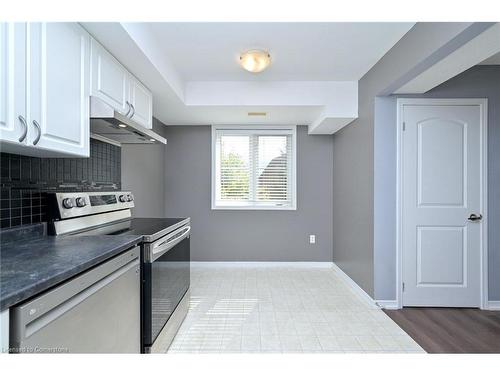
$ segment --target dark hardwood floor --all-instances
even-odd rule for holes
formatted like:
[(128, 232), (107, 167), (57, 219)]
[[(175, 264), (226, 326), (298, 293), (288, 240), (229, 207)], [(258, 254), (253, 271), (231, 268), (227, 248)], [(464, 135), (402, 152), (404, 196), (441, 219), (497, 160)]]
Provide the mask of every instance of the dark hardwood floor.
[(500, 311), (483, 311), (478, 309), (454, 308), (404, 308), (400, 310), (384, 310), (384, 312), (404, 330), (425, 350), (429, 353), (500, 353)]

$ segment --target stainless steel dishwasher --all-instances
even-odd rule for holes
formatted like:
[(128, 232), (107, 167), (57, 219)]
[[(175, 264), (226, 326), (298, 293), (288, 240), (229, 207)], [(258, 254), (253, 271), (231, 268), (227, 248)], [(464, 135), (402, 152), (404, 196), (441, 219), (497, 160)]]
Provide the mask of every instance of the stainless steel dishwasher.
[(11, 310), (10, 345), (14, 352), (31, 352), (52, 353), (57, 352), (84, 353), (141, 353), (140, 323), (140, 248), (136, 247), (121, 254), (59, 286)]

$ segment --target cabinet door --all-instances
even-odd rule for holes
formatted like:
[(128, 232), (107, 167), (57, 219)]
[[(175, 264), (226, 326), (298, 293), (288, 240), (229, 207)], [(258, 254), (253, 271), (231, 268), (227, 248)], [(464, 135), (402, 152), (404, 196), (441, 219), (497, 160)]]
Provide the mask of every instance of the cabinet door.
[(129, 99), (129, 88), (128, 84), (129, 78), (129, 73), (119, 62), (96, 41), (92, 39), (91, 44), (91, 61), (92, 80), (91, 95), (98, 97), (122, 114), (126, 114), (130, 109), (127, 102)]
[(47, 155), (54, 151), (58, 154), (65, 154), (81, 156), (89, 156), (89, 129), (90, 121), (89, 117), (90, 71), (90, 37), (87, 32), (76, 23), (31, 23), (28, 27), (29, 31), (28, 48), (30, 56), (27, 78), (30, 98), (28, 109), (29, 117), (29, 126), (33, 129), (28, 143), (41, 150), (40, 155), (44, 155), (43, 150), (47, 150)]
[[(28, 126), (25, 124), (26, 118), (26, 82), (25, 78), (26, 70), (26, 23), (0, 23), (0, 140), (4, 142), (22, 145), (26, 144)], [(26, 133), (24, 140), (21, 140)]]
[(134, 120), (138, 123), (146, 128), (151, 129), (152, 127), (152, 102), (153, 98), (151, 92), (144, 86), (134, 77), (130, 77), (130, 102), (133, 106), (132, 113), (133, 113), (132, 118)]

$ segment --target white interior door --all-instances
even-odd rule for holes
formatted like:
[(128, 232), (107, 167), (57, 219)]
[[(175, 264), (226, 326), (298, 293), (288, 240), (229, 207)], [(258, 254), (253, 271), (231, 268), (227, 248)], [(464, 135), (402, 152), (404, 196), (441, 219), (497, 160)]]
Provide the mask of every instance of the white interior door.
[(469, 220), (470, 215), (482, 215), (482, 154), (483, 108), (477, 99), (468, 105), (449, 102), (427, 100), (417, 104), (401, 104), (400, 115), (405, 129), (402, 133), (402, 222), (403, 302), (404, 306), (480, 307), (481, 301), (481, 240), (483, 220)]

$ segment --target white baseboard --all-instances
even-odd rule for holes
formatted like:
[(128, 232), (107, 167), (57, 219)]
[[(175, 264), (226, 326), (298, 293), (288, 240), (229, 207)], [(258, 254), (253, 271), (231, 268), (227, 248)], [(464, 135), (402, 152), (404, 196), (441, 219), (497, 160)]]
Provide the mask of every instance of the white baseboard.
[(334, 262), (333, 265), (333, 269), (350, 288), (363, 300), (369, 304), (375, 307), (379, 307), (375, 302), (371, 296), (367, 293), (355, 282), (339, 267)]
[(333, 262), (266, 262), (232, 262), (234, 261), (223, 262), (213, 261), (215, 262), (207, 261), (192, 261), (191, 264), (193, 267), (208, 268), (221, 268), (228, 267), (251, 268), (257, 267), (262, 268), (277, 268), (281, 267), (296, 268), (332, 268)]
[[(396, 310), (400, 308), (396, 300), (376, 300), (377, 305), (384, 309), (392, 310)], [(500, 301), (488, 301), (488, 302), (484, 309), (485, 310), (500, 311)]]
[(488, 301), (486, 310), (492, 310), (496, 311), (500, 310), (500, 301)]
[(399, 309), (399, 306), (397, 300), (377, 300), (375, 301), (377, 305), (384, 309), (391, 310), (395, 310)]

